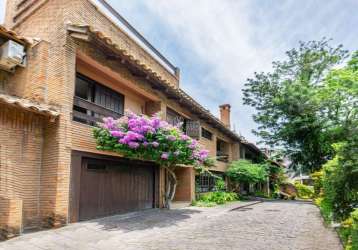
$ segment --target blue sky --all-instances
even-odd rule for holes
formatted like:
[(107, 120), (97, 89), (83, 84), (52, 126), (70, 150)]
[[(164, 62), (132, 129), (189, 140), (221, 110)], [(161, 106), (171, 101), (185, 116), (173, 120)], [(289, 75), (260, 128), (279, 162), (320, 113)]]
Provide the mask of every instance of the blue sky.
[[(356, 30), (358, 25), (358, 0), (242, 0), (238, 1), (234, 0), (125, 0), (120, 1), (110, 0), (108, 2), (120, 13), (175, 65), (181, 69), (181, 87), (217, 116), (218, 106), (224, 103), (230, 103), (232, 107), (232, 123), (238, 132), (254, 143), (258, 139), (250, 132), (256, 126), (251, 117), (253, 110), (241, 103), (242, 94), (241, 90), (247, 78), (252, 76), (255, 71), (270, 71), (272, 61), (284, 58), (284, 51), (297, 46), (298, 41), (316, 40), (326, 37), (334, 39), (332, 44), (343, 44), (345, 48), (351, 50), (358, 49), (358, 38)], [(0, 12), (4, 10), (4, 0), (0, 0)], [(0, 13), (1, 20), (3, 13)]]

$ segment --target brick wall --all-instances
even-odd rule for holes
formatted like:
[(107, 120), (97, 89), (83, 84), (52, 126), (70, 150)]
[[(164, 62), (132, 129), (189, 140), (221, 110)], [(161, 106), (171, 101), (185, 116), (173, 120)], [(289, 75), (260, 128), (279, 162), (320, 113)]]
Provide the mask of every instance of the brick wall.
[[(39, 201), (39, 211), (40, 221), (42, 225), (47, 226), (62, 224), (67, 222), (67, 218), (69, 198), (69, 182), (71, 151), (71, 118), (73, 95), (73, 85), (75, 73), (75, 47), (71, 40), (67, 40), (67, 33), (65, 29), (64, 17), (65, 13), (64, 8), (69, 6), (70, 1), (38, 1), (45, 3), (42, 7), (33, 12), (18, 24), (15, 28), (18, 33), (24, 36), (39, 38), (42, 41), (28, 50), (28, 65), (26, 68), (17, 70), (15, 76), (9, 79), (7, 92), (34, 100), (56, 105), (61, 114), (55, 123), (48, 124), (44, 130), (43, 142), (44, 146), (41, 158), (38, 162), (42, 161), (41, 170)], [(29, 216), (25, 215), (24, 220)]]
[(49, 59), (49, 43), (45, 41), (42, 41), (33, 45), (31, 48), (27, 50), (27, 66), (24, 68), (18, 67), (15, 74), (11, 75), (9, 79), (4, 85), (3, 91), (9, 94), (25, 98), (32, 100), (36, 102), (47, 103), (49, 102), (48, 97), (48, 73), (49, 67), (48, 63)]
[(0, 71), (0, 93), (3, 92), (5, 92), (5, 88), (7, 84), (8, 80), (8, 77), (9, 73), (2, 71)]
[(39, 211), (38, 207), (40, 188), (41, 164), (43, 139), (43, 130), (44, 118), (38, 115), (26, 112), (0, 104), (0, 193), (0, 197), (7, 198), (11, 201), (15, 199), (22, 201), (22, 211), (24, 220), (23, 223), (24, 228), (29, 228), (37, 226), (39, 221)]
[(7, 198), (0, 196), (0, 241), (3, 240), (10, 238), (21, 233), (22, 231), (22, 216), (23, 212), (22, 201), (21, 199), (9, 198)]
[(49, 0), (36, 0), (38, 1), (30, 0), (12, 0), (10, 1), (6, 1), (6, 8), (7, 10), (5, 14), (5, 24), (7, 28), (14, 28), (14, 26), (19, 24), (23, 22), (35, 11), (45, 3)]

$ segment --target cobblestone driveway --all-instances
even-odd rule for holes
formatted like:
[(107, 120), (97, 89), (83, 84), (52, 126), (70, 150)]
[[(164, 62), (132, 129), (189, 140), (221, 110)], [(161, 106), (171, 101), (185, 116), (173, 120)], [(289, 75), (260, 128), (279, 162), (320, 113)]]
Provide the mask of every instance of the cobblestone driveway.
[(221, 249), (255, 250), (259, 249), (272, 250), (276, 249), (283, 250), (289, 249), (296, 250), (331, 250), (342, 249), (337, 235), (331, 230), (323, 226), (318, 210), (311, 204), (295, 202), (265, 202), (237, 210), (229, 211), (243, 203), (235, 203), (228, 206), (212, 208), (194, 208), (180, 209), (168, 211), (164, 210), (154, 210), (133, 214), (127, 217), (119, 216), (110, 217), (94, 221), (73, 224), (64, 228), (28, 234), (22, 236), (0, 244), (0, 249), (8, 250), (13, 249), (20, 250), (69, 249), (74, 250), (89, 249), (93, 250), (132, 249)]

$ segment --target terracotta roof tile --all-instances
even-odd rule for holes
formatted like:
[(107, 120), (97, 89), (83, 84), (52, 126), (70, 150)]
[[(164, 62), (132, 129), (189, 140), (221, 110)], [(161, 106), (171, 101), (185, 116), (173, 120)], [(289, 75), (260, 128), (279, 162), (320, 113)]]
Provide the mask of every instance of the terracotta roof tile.
[(22, 36), (20, 36), (15, 32), (11, 30), (9, 30), (2, 25), (0, 25), (0, 35), (2, 35), (8, 37), (8, 38), (18, 42), (22, 44), (27, 45), (31, 44), (31, 41), (29, 39)]
[(0, 94), (0, 102), (3, 103), (10, 105), (19, 107), (26, 110), (44, 115), (52, 117), (56, 117), (60, 115), (60, 113), (52, 106), (46, 104), (42, 104), (34, 102), (24, 98), (20, 98), (18, 97), (5, 94)]

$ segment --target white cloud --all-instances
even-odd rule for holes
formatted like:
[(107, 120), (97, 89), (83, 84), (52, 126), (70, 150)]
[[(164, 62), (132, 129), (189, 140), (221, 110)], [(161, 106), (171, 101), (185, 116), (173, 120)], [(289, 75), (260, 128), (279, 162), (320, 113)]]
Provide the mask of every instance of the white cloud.
[[(233, 123), (241, 133), (255, 140), (250, 131), (255, 125), (251, 118), (252, 111), (248, 112), (248, 107), (243, 107), (241, 99), (242, 95), (241, 90), (246, 79), (256, 70), (266, 70), (270, 68), (274, 50), (271, 44), (260, 43), (260, 47), (251, 41), (257, 38), (257, 30), (251, 28), (249, 7), (245, 1), (225, 1), (213, 0), (209, 2), (205, 0), (193, 1), (188, 0), (174, 1), (159, 0), (154, 2), (145, 2), (146, 8), (155, 16), (161, 20), (162, 25), (167, 26), (171, 34), (171, 39), (183, 47), (186, 57), (192, 58), (193, 68), (199, 63), (206, 66), (206, 74), (194, 77), (201, 82), (182, 82), (182, 87), (186, 90), (214, 113), (218, 114), (218, 105), (224, 103), (230, 103), (232, 107), (232, 113)], [(195, 69), (189, 73), (195, 75)], [(191, 76), (183, 78), (190, 80)], [(182, 71), (183, 76), (188, 72)]]
[(228, 102), (232, 104), (233, 122), (241, 133), (253, 141), (257, 140), (250, 130), (256, 126), (251, 117), (253, 110), (242, 104), (242, 94), (241, 90), (247, 78), (252, 76), (254, 71), (266, 71), (270, 69), (272, 61), (283, 58), (286, 50), (296, 46), (299, 40), (319, 39), (324, 36), (334, 38), (337, 43), (343, 42), (351, 48), (358, 40), (352, 36), (352, 27), (354, 23), (358, 24), (358, 20), (355, 16), (354, 11), (358, 5), (357, 0), (346, 1), (343, 7), (341, 1), (302, 1), (288, 0), (284, 1), (224, 0), (159, 0), (151, 1), (132, 1), (122, 4), (118, 11), (130, 19), (135, 20), (138, 28), (143, 31), (147, 36), (155, 33), (154, 44), (159, 45), (159, 51), (167, 50), (171, 41), (182, 49), (173, 53), (176, 58), (179, 53), (182, 61), (177, 62), (179, 67), (185, 66), (182, 71), (183, 81), (181, 86), (215, 114), (219, 113), (217, 105)]

